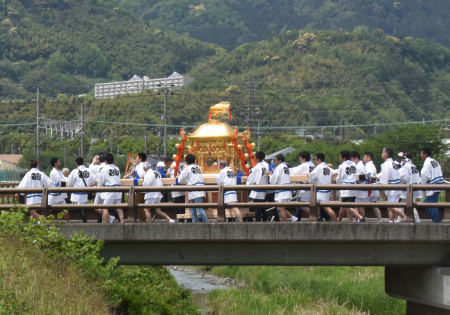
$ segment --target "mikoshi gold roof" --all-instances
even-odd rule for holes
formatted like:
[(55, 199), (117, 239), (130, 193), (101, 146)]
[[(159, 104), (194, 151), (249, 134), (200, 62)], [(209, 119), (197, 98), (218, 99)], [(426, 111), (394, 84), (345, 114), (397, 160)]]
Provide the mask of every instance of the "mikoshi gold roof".
[(227, 124), (215, 119), (210, 119), (209, 123), (206, 123), (202, 125), (194, 132), (187, 135), (187, 141), (202, 141), (227, 140), (231, 140), (232, 134), (236, 132), (234, 129)]

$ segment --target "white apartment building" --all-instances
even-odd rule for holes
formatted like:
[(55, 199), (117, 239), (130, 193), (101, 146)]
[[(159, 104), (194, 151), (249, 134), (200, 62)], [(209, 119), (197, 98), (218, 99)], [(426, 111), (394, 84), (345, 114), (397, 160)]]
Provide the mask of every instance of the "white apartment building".
[(162, 87), (167, 86), (173, 88), (180, 88), (185, 86), (194, 81), (194, 77), (187, 77), (175, 72), (166, 78), (155, 79), (151, 79), (146, 76), (143, 78), (135, 75), (128, 81), (104, 83), (95, 84), (95, 99), (112, 98), (118, 95), (122, 95), (128, 93), (132, 94), (141, 92), (145, 90), (151, 90), (155, 91)]

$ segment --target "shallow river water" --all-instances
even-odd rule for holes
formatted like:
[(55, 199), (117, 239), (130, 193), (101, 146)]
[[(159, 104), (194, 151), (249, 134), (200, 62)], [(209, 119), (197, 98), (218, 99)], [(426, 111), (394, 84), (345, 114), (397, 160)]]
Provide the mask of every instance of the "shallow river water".
[(207, 274), (191, 269), (181, 266), (169, 266), (168, 268), (179, 284), (192, 291), (192, 299), (196, 304), (199, 310), (206, 314), (207, 308), (208, 295), (212, 290), (217, 289), (227, 289), (233, 286), (233, 280), (228, 278), (223, 278), (217, 277), (213, 275)]

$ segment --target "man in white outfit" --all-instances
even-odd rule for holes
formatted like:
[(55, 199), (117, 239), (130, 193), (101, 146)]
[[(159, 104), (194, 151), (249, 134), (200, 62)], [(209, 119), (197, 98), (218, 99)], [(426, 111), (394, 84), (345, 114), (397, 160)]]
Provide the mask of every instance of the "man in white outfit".
[[(176, 163), (173, 158), (169, 157), (164, 158), (164, 163), (167, 168), (166, 178), (172, 178), (176, 177), (175, 171)], [(173, 200), (175, 204), (180, 203), (185, 203), (185, 192), (176, 191), (172, 191), (171, 193)], [(179, 214), (183, 214), (185, 213), (185, 209), (183, 208), (175, 208), (176, 213)], [(182, 173), (180, 172), (182, 171), (178, 170), (178, 174)], [(175, 185), (170, 185), (173, 186)]]
[[(373, 162), (373, 153), (369, 151), (368, 151), (364, 153), (364, 157), (363, 158), (368, 176), (368, 183), (374, 183), (377, 181), (369, 178), (373, 175), (377, 175), (377, 170)], [(371, 190), (368, 198), (368, 202), (371, 203), (375, 203), (377, 200), (379, 196), (379, 191), (377, 190)], [(379, 208), (377, 207), (371, 207), (374, 212), (378, 220), (378, 222), (382, 222), (381, 212)]]
[[(251, 172), (247, 179), (246, 184), (249, 185), (268, 185), (268, 177), (266, 173), (267, 169), (265, 161), (264, 163), (265, 154), (261, 151), (257, 151), (255, 154), (255, 163), (257, 163), (251, 170)], [(251, 198), (253, 202), (265, 202), (266, 190), (258, 189), (260, 190), (252, 190), (250, 193), (249, 198)], [(268, 218), (264, 207), (255, 207), (255, 222), (267, 221)]]
[[(204, 186), (204, 180), (199, 166), (195, 164), (195, 156), (191, 154), (188, 154), (185, 159), (187, 165), (178, 177), (178, 184), (185, 184), (189, 186)], [(203, 199), (206, 195), (205, 191), (188, 191), (188, 198), (191, 203), (202, 203)], [(192, 217), (192, 222), (198, 222), (197, 212), (201, 218), (204, 223), (208, 222), (206, 214), (203, 208), (190, 208), (191, 213)]]
[[(360, 154), (356, 151), (352, 151), (350, 154), (351, 160), (353, 162), (356, 164), (357, 184), (366, 184), (366, 179), (367, 171), (365, 166), (363, 162), (360, 158)], [(357, 189), (356, 194), (355, 202), (359, 203), (360, 202), (368, 202), (368, 190), (358, 190)], [(363, 217), (362, 222), (365, 222), (367, 218), (366, 219), (365, 212), (365, 208), (363, 207), (357, 207), (359, 214)], [(364, 180), (360, 179), (360, 175), (364, 175)]]
[[(356, 184), (356, 164), (350, 160), (350, 152), (346, 150), (340, 152), (340, 159), (341, 163), (338, 169), (337, 173), (336, 184), (342, 184), (351, 186)], [(351, 223), (351, 214), (360, 220), (364, 218), (359, 213), (355, 208), (349, 207), (341, 207), (338, 220), (341, 221), (346, 213)], [(347, 189), (345, 190), (340, 190), (341, 202), (355, 202), (356, 196), (356, 191)]]
[[(382, 166), (381, 173), (375, 176), (371, 176), (372, 179), (379, 179), (381, 184), (400, 184), (400, 180), (398, 170), (394, 166), (394, 162), (392, 158), (393, 154), (393, 150), (390, 148), (383, 148), (382, 155), (382, 159), (385, 161)], [(388, 207), (389, 215), (389, 222), (393, 222), (394, 214), (395, 213), (401, 217), (401, 221), (406, 221), (406, 215), (397, 207)], [(398, 201), (401, 191), (395, 190), (386, 190), (385, 195), (387, 196), (388, 202), (393, 203), (398, 203)]]
[[(290, 184), (290, 172), (285, 162), (285, 157), (282, 153), (275, 156), (275, 162), (277, 166), (272, 174), (270, 171), (266, 171), (266, 173), (269, 177), (269, 183), (273, 185), (281, 185)], [(275, 201), (282, 202), (289, 202), (292, 198), (292, 190), (275, 190)], [(285, 207), (277, 207), (282, 221), (286, 221), (288, 216), (293, 222), (297, 221), (297, 217), (292, 215)]]
[[(101, 169), (98, 180), (98, 187), (116, 187), (121, 186), (121, 180), (120, 171), (118, 167), (114, 163), (114, 157), (111, 153), (107, 153), (105, 156), (106, 165)], [(120, 204), (122, 197), (122, 192), (100, 192), (100, 198), (104, 199), (104, 204)], [(102, 209), (103, 223), (109, 223), (109, 217), (110, 217), (108, 209)], [(124, 223), (124, 215), (122, 209), (116, 208), (119, 218), (120, 223)]]
[[(217, 184), (226, 186), (227, 185), (237, 185), (237, 180), (234, 171), (228, 166), (228, 162), (225, 160), (220, 160), (219, 163), (220, 172), (216, 179)], [(226, 191), (224, 194), (224, 203), (234, 203), (238, 201), (237, 196), (237, 191)], [(240, 210), (236, 207), (231, 208), (239, 222), (244, 222)]]
[[(163, 186), (161, 174), (158, 171), (148, 170), (144, 177), (143, 186), (156, 187), (161, 187)], [(160, 204), (163, 196), (160, 191), (154, 191), (145, 193), (144, 199), (146, 204)], [(161, 216), (169, 221), (170, 224), (176, 222), (172, 219), (164, 212), (159, 208), (155, 208), (155, 214)], [(145, 208), (144, 210), (148, 223), (152, 223), (151, 208)]]
[[(30, 162), (30, 171), (27, 172), (19, 184), (17, 188), (28, 188), (55, 187), (55, 183), (43, 172), (39, 171), (38, 166), (38, 161), (33, 158)], [(42, 193), (27, 193), (26, 204), (29, 205), (41, 205)], [(38, 219), (40, 216), (36, 210), (30, 210), (30, 215), (34, 218)]]
[[(434, 184), (432, 185), (444, 184), (443, 176), (442, 172), (441, 167), (438, 162), (431, 157), (431, 150), (428, 148), (423, 148), (420, 156), (424, 163), (421, 173), (422, 184)], [(432, 191), (428, 190), (424, 199), (424, 203), (437, 203), (439, 200), (440, 190), (434, 190)], [(431, 218), (434, 223), (440, 223), (441, 221), (438, 208), (426, 208), (427, 213), (429, 214)]]
[[(409, 153), (404, 153), (402, 157), (403, 166), (399, 170), (400, 184), (411, 184), (415, 185), (420, 184), (421, 179), (418, 168), (412, 163), (412, 155)], [(420, 190), (415, 190), (413, 193), (413, 198), (417, 203), (423, 196), (423, 192)], [(407, 194), (406, 190), (402, 190), (400, 196), (399, 203), (406, 203), (406, 194)], [(415, 221), (416, 223), (420, 223), (420, 219), (416, 208), (413, 208)], [(396, 221), (400, 222), (401, 218), (399, 217)], [(399, 208), (403, 211), (405, 209)]]
[[(49, 161), (53, 168), (50, 174), (50, 178), (58, 187), (62, 187), (61, 181), (65, 187), (67, 183), (67, 179), (60, 170), (60, 166), (61, 164), (58, 158), (56, 156)], [(66, 204), (65, 199), (67, 197), (67, 193), (49, 193), (48, 200), (48, 205), (55, 205)], [(69, 214), (68, 212), (64, 215), (64, 219), (69, 223)], [(84, 222), (84, 217), (82, 221)]]
[[(102, 151), (95, 156), (94, 157), (92, 162), (89, 166), (89, 168), (96, 177), (98, 180), (100, 173), (101, 169), (106, 166), (105, 157), (105, 155)], [(104, 202), (105, 201), (101, 198), (99, 193), (97, 193), (94, 200), (94, 204), (103, 204)], [(102, 224), (103, 220), (102, 214), (104, 209), (97, 209), (98, 214), (98, 218), (97, 222)], [(111, 214), (109, 220), (111, 224), (114, 220), (114, 216), (112, 215)]]
[[(306, 175), (314, 170), (315, 166), (311, 160), (311, 156), (309, 152), (304, 151), (299, 153), (299, 160), (301, 163), (301, 165), (290, 169), (290, 175)], [(297, 192), (297, 196), (301, 196), (299, 201), (306, 202), (310, 202), (310, 190), (301, 190)], [(297, 209), (295, 217), (300, 221), (304, 210), (309, 216), (310, 212), (309, 207), (301, 207)]]
[[(97, 179), (95, 175), (89, 169), (84, 166), (84, 159), (81, 157), (76, 157), (75, 163), (77, 167), (73, 169), (68, 178), (67, 187), (91, 187), (95, 185)], [(88, 192), (72, 192), (70, 200), (79, 204), (86, 204), (88, 201)]]
[[(312, 184), (316, 184), (331, 185), (332, 179), (332, 170), (326, 165), (325, 160), (325, 155), (322, 153), (318, 153), (315, 155), (316, 167), (312, 172), (308, 174), (309, 178), (309, 182)], [(330, 202), (329, 201), (331, 193), (331, 190), (317, 190), (317, 202), (320, 202), (321, 206), (324, 203)], [(335, 212), (329, 207), (323, 207), (333, 221), (338, 222)]]

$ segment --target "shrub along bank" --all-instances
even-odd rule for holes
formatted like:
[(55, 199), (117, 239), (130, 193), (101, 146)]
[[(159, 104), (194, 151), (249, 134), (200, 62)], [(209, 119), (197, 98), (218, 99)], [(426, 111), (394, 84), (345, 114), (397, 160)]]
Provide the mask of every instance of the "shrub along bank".
[(257, 266), (246, 267), (240, 266), (223, 266), (213, 268), (212, 272), (222, 276), (240, 279), (248, 285), (243, 288), (237, 288), (221, 291), (213, 291), (210, 296), (210, 303), (213, 314), (352, 314), (404, 314), (406, 306), (405, 301), (389, 297), (384, 290), (384, 268), (380, 267), (279, 267)]
[(79, 234), (74, 234), (71, 241), (60, 235), (53, 217), (45, 218), (41, 217), (39, 225), (34, 219), (30, 220), (26, 208), (15, 208), (8, 212), (4, 211), (0, 215), (0, 314), (104, 314), (108, 313), (123, 314), (199, 314), (192, 302), (189, 291), (178, 286), (176, 282), (165, 267), (117, 266), (118, 258), (112, 259), (104, 265), (98, 254), (103, 243)]

